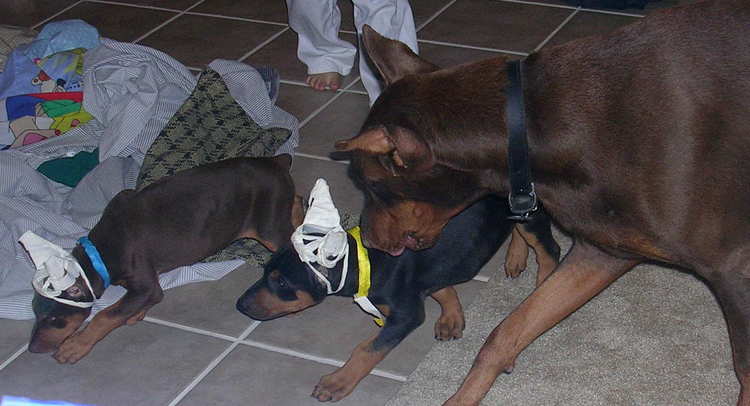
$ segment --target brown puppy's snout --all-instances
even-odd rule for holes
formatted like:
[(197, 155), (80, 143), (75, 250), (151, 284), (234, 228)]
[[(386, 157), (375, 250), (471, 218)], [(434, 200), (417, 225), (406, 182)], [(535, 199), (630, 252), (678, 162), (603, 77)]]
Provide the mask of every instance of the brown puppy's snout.
[(65, 317), (60, 316), (56, 317), (45, 317), (36, 321), (32, 330), (31, 337), (28, 346), (28, 351), (34, 353), (48, 353), (53, 352), (71, 335), (75, 333), (85, 320), (90, 312), (82, 312), (69, 315)]

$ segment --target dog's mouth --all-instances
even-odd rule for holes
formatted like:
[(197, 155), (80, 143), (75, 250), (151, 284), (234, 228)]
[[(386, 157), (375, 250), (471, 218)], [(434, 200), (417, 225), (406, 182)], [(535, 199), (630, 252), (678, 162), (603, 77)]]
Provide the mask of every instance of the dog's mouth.
[(239, 300), (236, 305), (236, 309), (241, 313), (250, 318), (254, 320), (261, 321), (267, 321), (282, 317), (292, 312), (278, 312), (274, 313), (267, 309), (260, 309), (253, 306), (247, 306), (242, 303)]
[(414, 251), (422, 250), (430, 247), (432, 244), (430, 239), (418, 235), (417, 232), (412, 231), (406, 233), (402, 239), (402, 244), (407, 248)]

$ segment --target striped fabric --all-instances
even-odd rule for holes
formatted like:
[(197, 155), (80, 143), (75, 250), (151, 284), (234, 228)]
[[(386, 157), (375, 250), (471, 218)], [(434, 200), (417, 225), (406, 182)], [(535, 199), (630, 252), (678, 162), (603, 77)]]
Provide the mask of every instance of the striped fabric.
[[(103, 209), (111, 198), (122, 189), (135, 187), (140, 166), (149, 147), (167, 122), (189, 96), (196, 83), (194, 76), (181, 64), (164, 53), (144, 46), (102, 39), (102, 45), (85, 54), (84, 75), (84, 107), (96, 118), (58, 137), (17, 149), (0, 151), (0, 318), (21, 319), (34, 318), (31, 306), (33, 265), (17, 240), (28, 229), (67, 249), (72, 249), (78, 238), (86, 234), (98, 220)], [(286, 128), (292, 133), (289, 139), (277, 153), (293, 153), (299, 140), (297, 120), (274, 104), (278, 89), (278, 77), (273, 69), (257, 69), (235, 61), (217, 60), (209, 66), (222, 76), (232, 95), (252, 119), (264, 128)], [(51, 181), (34, 169), (43, 162), (82, 151), (90, 151), (99, 147), (100, 163), (74, 189)], [(160, 284), (165, 289), (197, 281), (217, 280), (244, 262), (235, 260), (183, 267), (160, 276)], [(112, 285), (94, 306), (93, 313), (113, 303), (125, 293), (124, 289)]]

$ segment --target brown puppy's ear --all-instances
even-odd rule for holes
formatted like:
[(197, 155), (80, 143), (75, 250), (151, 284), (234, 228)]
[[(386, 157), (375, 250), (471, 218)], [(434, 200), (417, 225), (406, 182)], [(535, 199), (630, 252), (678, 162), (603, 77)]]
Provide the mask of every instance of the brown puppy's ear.
[(301, 196), (295, 194), (293, 202), (291, 219), (292, 227), (295, 229), (302, 224), (304, 220), (305, 211), (305, 207), (304, 201)]
[(431, 167), (434, 163), (434, 156), (427, 144), (411, 131), (403, 128), (398, 128), (391, 134), (384, 128), (380, 127), (365, 131), (357, 136), (347, 140), (338, 141), (335, 145), (336, 149), (342, 151), (352, 151), (356, 150), (373, 155), (388, 155), (396, 169), (402, 170), (406, 169), (423, 170)]
[(426, 73), (440, 70), (437, 66), (420, 58), (409, 47), (403, 43), (398, 41), (389, 39), (381, 35), (368, 25), (364, 25), (362, 29), (364, 46), (371, 61), (374, 63), (387, 85), (389, 85), (409, 74)]

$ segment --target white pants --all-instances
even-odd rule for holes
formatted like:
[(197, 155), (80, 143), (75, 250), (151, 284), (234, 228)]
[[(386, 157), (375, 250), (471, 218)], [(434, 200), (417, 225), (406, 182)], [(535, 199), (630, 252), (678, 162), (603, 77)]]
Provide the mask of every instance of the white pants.
[[(287, 0), (290, 27), (298, 34), (298, 58), (308, 66), (308, 74), (336, 72), (345, 77), (351, 71), (356, 53), (356, 46), (339, 38), (338, 33), (340, 28), (341, 14), (335, 0)], [(418, 48), (413, 16), (408, 0), (352, 0), (354, 7), (354, 20), (357, 32), (361, 34), (362, 26), (367, 23), (383, 36), (401, 41), (418, 54)], [(359, 61), (361, 80), (367, 91), (372, 105), (381, 92), (381, 86), (377, 78), (366, 61), (364, 53), (360, 52)]]

